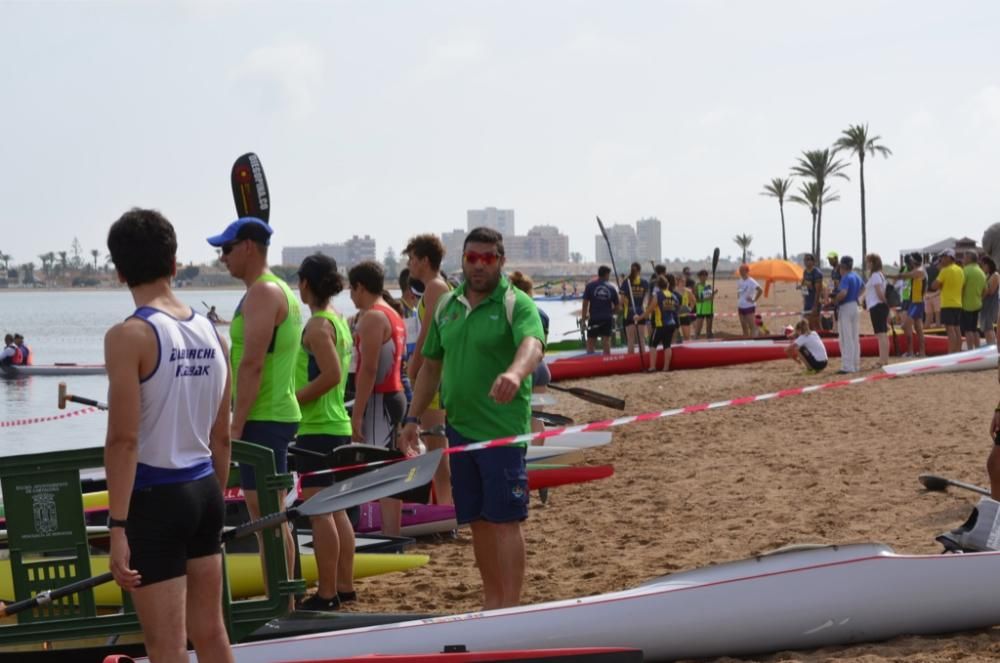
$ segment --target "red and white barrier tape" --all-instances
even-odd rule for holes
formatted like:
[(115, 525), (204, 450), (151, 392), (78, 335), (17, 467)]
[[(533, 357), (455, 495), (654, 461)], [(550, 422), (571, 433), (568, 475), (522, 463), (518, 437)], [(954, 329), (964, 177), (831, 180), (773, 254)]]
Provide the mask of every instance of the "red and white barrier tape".
[(43, 417), (39, 417), (0, 422), (0, 428), (23, 426), (70, 418), (99, 411), (94, 406), (80, 409), (67, 412), (62, 414)]

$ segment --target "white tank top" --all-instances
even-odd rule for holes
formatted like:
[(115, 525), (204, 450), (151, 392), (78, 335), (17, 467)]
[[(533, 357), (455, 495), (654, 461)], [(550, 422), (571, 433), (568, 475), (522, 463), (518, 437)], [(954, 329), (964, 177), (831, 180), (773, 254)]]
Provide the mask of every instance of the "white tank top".
[(141, 306), (133, 315), (149, 324), (157, 335), (159, 354), (157, 363), (152, 373), (141, 379), (140, 388), (141, 405), (138, 444), (137, 486), (182, 481), (200, 478), (211, 469), (211, 453), (209, 445), (209, 433), (218, 413), (225, 386), (227, 363), (215, 328), (207, 318), (194, 312), (188, 320), (179, 320), (160, 310)]

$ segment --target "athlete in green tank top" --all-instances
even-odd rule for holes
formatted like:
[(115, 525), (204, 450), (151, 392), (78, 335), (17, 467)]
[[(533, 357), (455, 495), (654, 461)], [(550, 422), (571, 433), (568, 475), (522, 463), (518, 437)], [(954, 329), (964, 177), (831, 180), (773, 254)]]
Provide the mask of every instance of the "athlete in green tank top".
[[(352, 432), (351, 421), (344, 404), (344, 396), (347, 382), (346, 377), (346, 368), (350, 364), (353, 342), (348, 323), (339, 315), (327, 309), (315, 312), (312, 317), (326, 319), (334, 327), (336, 352), (343, 372), (343, 377), (335, 387), (316, 399), (301, 404), (301, 418), (298, 429), (298, 435), (323, 435), (350, 436)], [(296, 374), (296, 389), (301, 389), (319, 374), (319, 370), (315, 360), (304, 346), (300, 345)]]
[[(265, 359), (258, 394), (246, 420), (250, 421), (298, 422), (302, 416), (295, 395), (295, 371), (299, 350), (302, 321), (298, 300), (284, 281), (270, 272), (265, 272), (256, 281), (277, 284), (284, 294), (289, 312), (284, 320), (274, 329)], [(231, 323), (230, 330), (232, 344), (231, 359), (233, 383), (237, 384), (238, 372), (244, 349), (244, 321), (241, 302)]]

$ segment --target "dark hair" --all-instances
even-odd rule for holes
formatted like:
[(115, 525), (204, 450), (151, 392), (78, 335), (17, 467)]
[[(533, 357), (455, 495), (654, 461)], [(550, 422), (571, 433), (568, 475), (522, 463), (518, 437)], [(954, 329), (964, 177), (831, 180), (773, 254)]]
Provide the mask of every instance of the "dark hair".
[(400, 272), (398, 278), (398, 283), (401, 293), (405, 293), (409, 289), (410, 277), (410, 273), (408, 268), (403, 268)]
[(402, 302), (394, 298), (388, 290), (383, 290), (381, 294), (382, 297), (392, 309), (401, 316), (405, 315)]
[(815, 258), (813, 254), (809, 253), (805, 253), (803, 258), (804, 262), (806, 260), (814, 261), (815, 263)]
[(688, 277), (685, 281), (685, 287), (689, 288), (693, 288), (696, 284), (694, 280), (689, 278)]
[(463, 251), (469, 243), (476, 243), (495, 244), (498, 256), (505, 256), (502, 234), (492, 228), (484, 227), (477, 227), (470, 231), (466, 237), (463, 244)]
[(658, 275), (656, 282), (656, 286), (662, 290), (666, 290), (670, 287), (667, 279), (665, 275)]
[(676, 287), (676, 279), (674, 275), (670, 273), (667, 273), (662, 276), (666, 279), (669, 290), (674, 290)]
[(372, 294), (380, 294), (384, 292), (384, 272), (382, 266), (376, 262), (369, 260), (354, 265), (348, 272), (348, 280), (352, 288), (360, 284), (367, 291)]
[(919, 265), (923, 264), (923, 258), (920, 252), (913, 252), (908, 256), (914, 264)]
[(427, 258), (432, 269), (437, 270), (439, 269), (446, 252), (444, 245), (438, 236), (433, 234), (420, 234), (410, 239), (402, 253), (405, 255), (419, 258)]
[(997, 267), (996, 263), (992, 257), (988, 255), (981, 255), (980, 259), (987, 267), (988, 274), (992, 274), (997, 271)]
[(867, 262), (871, 265), (872, 271), (882, 271), (883, 265), (881, 257), (878, 254), (872, 253), (867, 256)]
[(14, 341), (14, 337), (11, 334), (7, 333), (4, 338), (4, 342), (8, 344), (12, 343)]
[(665, 265), (661, 264), (657, 264), (654, 268), (654, 273), (662, 275), (667, 273), (667, 269)]
[(334, 258), (318, 253), (305, 257), (298, 270), (299, 281), (306, 280), (309, 285), (309, 289), (322, 305), (326, 305), (330, 299), (340, 293), (343, 289), (343, 279), (337, 268), (337, 264)]
[(156, 210), (136, 208), (131, 209), (114, 222), (108, 232), (107, 245), (116, 270), (123, 276), (130, 287), (134, 287), (155, 281), (161, 278), (171, 276), (175, 268), (177, 244), (174, 228), (166, 218)]
[(632, 273), (636, 273), (641, 272), (641, 264), (638, 262), (633, 262), (630, 266), (630, 270)]
[(598, 276), (603, 279), (609, 276), (611, 272), (611, 268), (605, 265), (601, 265), (598, 270)]

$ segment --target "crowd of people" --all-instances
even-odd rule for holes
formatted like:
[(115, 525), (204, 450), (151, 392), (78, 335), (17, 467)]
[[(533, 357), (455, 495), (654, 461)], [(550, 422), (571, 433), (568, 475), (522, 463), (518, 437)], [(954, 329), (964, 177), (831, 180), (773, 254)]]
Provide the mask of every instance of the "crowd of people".
[[(200, 660), (232, 661), (222, 615), (220, 538), (232, 440), (250, 441), (272, 449), (277, 472), (287, 472), (290, 444), (323, 455), (352, 442), (417, 453), (421, 435), (426, 446), (457, 446), (530, 432), (532, 379), (541, 363), (545, 334), (542, 317), (530, 295), (531, 283), (518, 274), (518, 288), (504, 274), (504, 238), (491, 228), (476, 228), (464, 239), (462, 283), (453, 288), (439, 273), (445, 249), (436, 235), (418, 235), (405, 247), (408, 263), (399, 301), (386, 293), (382, 266), (370, 261), (353, 266), (345, 278), (358, 314), (348, 321), (331, 303), (346, 285), (332, 257), (309, 255), (298, 268), (298, 295), (266, 267), (272, 228), (259, 218), (240, 218), (209, 239), (229, 272), (247, 286), (233, 317), (228, 345), (216, 332), (212, 322), (178, 300), (170, 286), (176, 271), (176, 238), (172, 225), (158, 211), (136, 208), (123, 215), (109, 230), (108, 247), (119, 279), (128, 285), (136, 307), (134, 314), (107, 332), (104, 355), (109, 379), (109, 420), (105, 454), (109, 496), (110, 568), (118, 584), (131, 593), (152, 661), (187, 660), (186, 644), (190, 639)], [(476, 563), (482, 579), (485, 609), (519, 604), (524, 577), (525, 547), (521, 524), (528, 514), (528, 491), (524, 446), (510, 446), (450, 455), (433, 480), (437, 501), (454, 502), (458, 523), (470, 525)], [(352, 585), (354, 540), (350, 522), (343, 512), (311, 517), (319, 577), (317, 590), (296, 607), (332, 611), (358, 597)], [(260, 507), (253, 468), (240, 466), (240, 481), (252, 518), (260, 517)], [(333, 472), (304, 472), (303, 496), (312, 496), (334, 482)], [(383, 500), (385, 528), (399, 527), (399, 504)], [(280, 526), (288, 561), (293, 559), (294, 543), (287, 525)], [(436, 438), (421, 431), (444, 422), (447, 435)]]
[[(677, 275), (668, 273), (665, 265), (655, 265), (651, 279), (643, 278), (641, 264), (633, 261), (628, 275), (617, 285), (611, 281), (611, 268), (606, 265), (599, 266), (596, 278), (590, 281), (584, 289), (580, 324), (588, 352), (595, 353), (597, 340), (601, 341), (603, 354), (610, 355), (612, 339), (620, 316), (628, 353), (641, 352), (646, 372), (655, 372), (658, 348), (663, 347), (665, 357), (663, 371), (669, 371), (673, 344), (699, 338), (704, 330), (708, 339), (713, 338), (715, 285), (708, 282), (709, 270), (699, 270), (697, 282), (692, 277), (690, 268), (686, 267)], [(750, 320), (754, 318), (752, 306), (761, 292), (748, 295)], [(743, 308), (741, 308), (741, 325), (743, 321)]]

